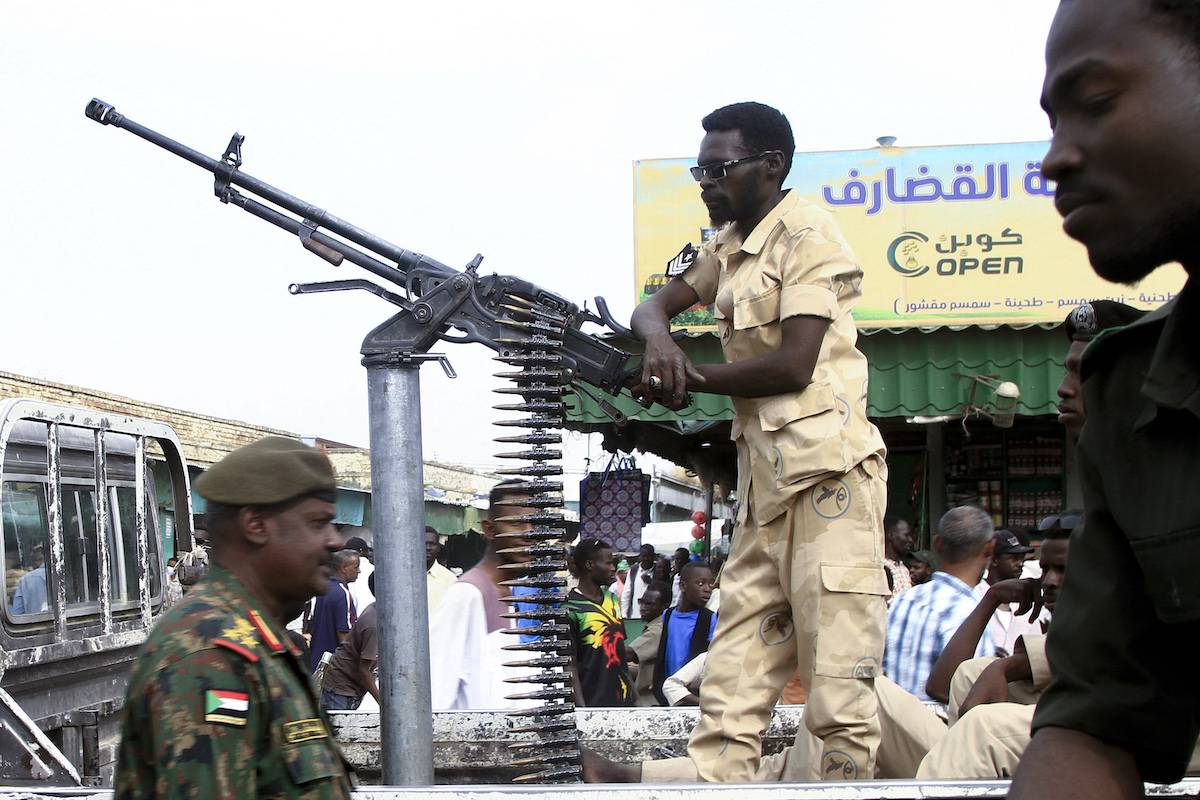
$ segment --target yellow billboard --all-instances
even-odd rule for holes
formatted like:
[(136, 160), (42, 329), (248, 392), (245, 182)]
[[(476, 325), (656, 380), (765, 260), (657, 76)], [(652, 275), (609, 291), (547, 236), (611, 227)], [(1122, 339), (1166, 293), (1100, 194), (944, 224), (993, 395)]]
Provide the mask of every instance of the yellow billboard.
[[(785, 186), (833, 213), (864, 271), (863, 295), (854, 313), (859, 328), (892, 328), (958, 325), (1058, 323), (1083, 301), (1106, 298), (1144, 309), (1155, 308), (1174, 296), (1184, 284), (1185, 274), (1177, 264), (1161, 268), (1134, 288), (1108, 283), (1093, 274), (1084, 247), (1064, 234), (1052, 202), (1054, 187), (1039, 171), (1047, 142), (1018, 143), (797, 153)], [(660, 159), (635, 162), (635, 271), (638, 302), (667, 281), (667, 265), (689, 242), (697, 246), (714, 233), (688, 170), (694, 159)], [(697, 306), (677, 318), (676, 324), (696, 329), (713, 326), (710, 310)]]

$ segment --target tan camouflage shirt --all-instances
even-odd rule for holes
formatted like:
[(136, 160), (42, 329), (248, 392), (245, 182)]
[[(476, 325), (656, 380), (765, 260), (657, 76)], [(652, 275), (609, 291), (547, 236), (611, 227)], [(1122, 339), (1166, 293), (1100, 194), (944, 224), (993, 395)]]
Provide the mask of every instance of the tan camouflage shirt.
[(228, 571), (213, 565), (204, 581), (162, 617), (141, 649), (127, 691), (114, 794), (118, 800), (138, 798), (350, 798), (351, 787), (348, 770), (319, 708), (307, 672), (280, 626), (270, 620)]
[(750, 494), (759, 523), (770, 522), (786, 509), (793, 496), (830, 476), (846, 473), (873, 454), (884, 455), (885, 447), (877, 428), (867, 419), (867, 359), (856, 347), (857, 333), (850, 311), (861, 295), (862, 272), (830, 213), (799, 198), (794, 189), (742, 240), (731, 224), (707, 243), (681, 278), (697, 292), (700, 302), (712, 305), (727, 363), (763, 356), (782, 346), (782, 320), (801, 314), (830, 320), (810, 383), (803, 391), (758, 398), (732, 398), (736, 412), (731, 437), (737, 442), (739, 477), (738, 494), (744, 514)]

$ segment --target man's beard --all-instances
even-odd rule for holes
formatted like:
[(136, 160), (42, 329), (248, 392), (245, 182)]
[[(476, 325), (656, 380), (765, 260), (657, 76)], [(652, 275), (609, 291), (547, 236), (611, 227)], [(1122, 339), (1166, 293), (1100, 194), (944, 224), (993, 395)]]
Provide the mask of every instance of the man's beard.
[(734, 209), (726, 202), (720, 204), (715, 208), (709, 208), (709, 216), (710, 222), (713, 227), (718, 227), (734, 221), (736, 217)]

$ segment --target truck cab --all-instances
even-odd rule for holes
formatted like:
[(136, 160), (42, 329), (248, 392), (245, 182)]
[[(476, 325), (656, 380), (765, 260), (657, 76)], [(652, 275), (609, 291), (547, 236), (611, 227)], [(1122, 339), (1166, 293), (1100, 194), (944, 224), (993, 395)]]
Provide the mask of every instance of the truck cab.
[[(191, 514), (187, 469), (176, 433), (162, 422), (23, 399), (0, 403), (0, 551), (4, 567), (4, 595), (0, 617), (0, 688), (37, 731), (26, 731), (26, 745), (40, 737), (58, 749), (74, 769), (78, 783), (110, 784), (127, 676), (137, 649), (166, 605), (166, 559), (191, 549)], [(22, 748), (0, 736), (0, 781), (28, 779), (20, 765), (37, 761), (26, 752), (8, 758), (10, 748)]]

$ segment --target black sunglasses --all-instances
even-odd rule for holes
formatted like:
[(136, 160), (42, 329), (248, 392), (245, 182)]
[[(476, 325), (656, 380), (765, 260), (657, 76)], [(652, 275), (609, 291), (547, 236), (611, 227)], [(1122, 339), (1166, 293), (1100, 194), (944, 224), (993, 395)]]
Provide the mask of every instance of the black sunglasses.
[(1064, 531), (1071, 531), (1082, 523), (1083, 519), (1081, 515), (1073, 514), (1068, 514), (1064, 515), (1053, 515), (1043, 518), (1038, 525), (1039, 532), (1045, 532), (1057, 527)]
[(715, 164), (694, 166), (690, 167), (690, 173), (695, 181), (700, 182), (706, 177), (715, 180), (720, 180), (726, 177), (728, 169), (736, 165), (760, 159), (781, 151), (774, 150), (762, 152), (758, 154)]

